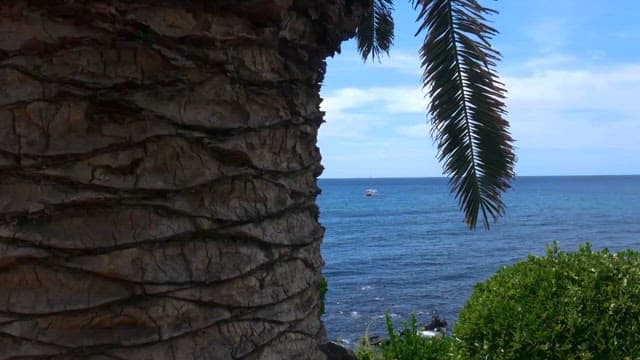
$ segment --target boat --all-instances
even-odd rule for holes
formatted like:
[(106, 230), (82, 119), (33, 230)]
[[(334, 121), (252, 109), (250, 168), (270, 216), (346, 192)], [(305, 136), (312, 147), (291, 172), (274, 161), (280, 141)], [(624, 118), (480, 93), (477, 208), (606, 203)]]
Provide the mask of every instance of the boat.
[(417, 335), (424, 338), (429, 338), (438, 336), (441, 332), (430, 330), (419, 330), (418, 332), (417, 330)]
[(370, 188), (365, 190), (365, 196), (369, 197), (373, 196), (377, 196), (379, 194), (377, 189), (374, 189)]

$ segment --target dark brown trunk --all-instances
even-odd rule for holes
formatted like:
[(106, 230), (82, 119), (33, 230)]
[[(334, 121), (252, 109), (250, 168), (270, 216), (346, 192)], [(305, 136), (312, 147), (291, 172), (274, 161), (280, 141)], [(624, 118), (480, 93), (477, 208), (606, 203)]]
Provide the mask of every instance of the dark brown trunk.
[(322, 264), (320, 245), (324, 229), (318, 224), (316, 177), (322, 172), (316, 138), (321, 119), (319, 89), (325, 66), (324, 61), (354, 29), (358, 12), (349, 1), (266, 0), (218, 1), (139, 0), (129, 1), (19, 0), (0, 4), (0, 358), (239, 359), (321, 359), (318, 345), (325, 337), (318, 313), (318, 293)]

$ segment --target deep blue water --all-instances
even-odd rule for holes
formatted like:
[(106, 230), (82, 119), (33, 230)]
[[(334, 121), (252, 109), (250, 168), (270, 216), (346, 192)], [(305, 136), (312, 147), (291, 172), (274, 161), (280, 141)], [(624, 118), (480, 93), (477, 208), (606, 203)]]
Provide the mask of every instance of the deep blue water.
[[(329, 282), (324, 319), (330, 339), (340, 338), (352, 343), (368, 329), (370, 334), (384, 334), (384, 313), (389, 311), (396, 322), (407, 318), (411, 312), (417, 312), (419, 323), (426, 323), (433, 311), (440, 313), (452, 325), (476, 283), (489, 277), (502, 266), (525, 259), (528, 254), (544, 254), (546, 245), (556, 240), (563, 250), (576, 250), (579, 244), (590, 241), (595, 249), (608, 248), (614, 251), (631, 248), (640, 251), (640, 176), (591, 176), (587, 177), (519, 177), (506, 195), (507, 214), (488, 230), (469, 231), (462, 222), (463, 218), (444, 178), (386, 179), (319, 179), (322, 193), (318, 200), (321, 212), (321, 221), (327, 230), (323, 245), (323, 254), (326, 264), (324, 272)], [(379, 189), (379, 197), (365, 197), (363, 191), (368, 188)]]

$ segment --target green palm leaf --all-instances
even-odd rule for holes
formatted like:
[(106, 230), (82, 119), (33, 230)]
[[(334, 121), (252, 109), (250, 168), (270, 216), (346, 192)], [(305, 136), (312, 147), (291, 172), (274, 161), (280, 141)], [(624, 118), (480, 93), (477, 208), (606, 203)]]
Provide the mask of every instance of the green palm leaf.
[(491, 47), (489, 40), (498, 32), (486, 24), (485, 15), (495, 12), (482, 6), (476, 0), (414, 0), (414, 7), (419, 10), (418, 20), (420, 24), (417, 34), (426, 31), (425, 40), (420, 53), (424, 72), (423, 83), (431, 99), (429, 109), (432, 125), (432, 133), (438, 145), (439, 160), (444, 163), (444, 173), (450, 176), (450, 183), (464, 213), (467, 224), (474, 229), (480, 216), (486, 228), (490, 227), (490, 219), (495, 220), (504, 213), (504, 204), (500, 195), (510, 187), (514, 172), (515, 156), (513, 152), (513, 140), (508, 130), (504, 100), (506, 91), (498, 80), (494, 68), (501, 55)]
[(356, 35), (358, 46), (358, 50), (366, 61), (371, 54), (372, 60), (379, 59), (382, 52), (388, 53), (389, 50), (393, 43), (394, 37), (394, 23), (392, 15), (393, 7), (393, 0), (369, 0), (369, 8), (358, 25)]
[[(431, 99), (428, 110), (432, 125), (432, 134), (438, 146), (438, 158), (443, 164), (445, 173), (450, 179), (450, 184), (465, 215), (465, 222), (474, 230), (480, 217), (486, 229), (490, 227), (490, 222), (503, 215), (505, 207), (501, 194), (509, 188), (514, 175), (515, 156), (508, 121), (503, 117), (506, 113), (504, 101), (506, 92), (494, 69), (501, 55), (492, 48), (489, 41), (498, 31), (487, 25), (485, 16), (496, 12), (482, 6), (475, 0), (412, 0), (414, 8), (418, 10), (419, 29), (415, 34), (426, 33), (420, 53), (423, 70), (423, 84)], [(364, 59), (380, 57), (382, 51), (387, 53), (393, 41), (393, 0), (369, 0), (369, 9), (359, 24), (357, 31), (358, 48)]]

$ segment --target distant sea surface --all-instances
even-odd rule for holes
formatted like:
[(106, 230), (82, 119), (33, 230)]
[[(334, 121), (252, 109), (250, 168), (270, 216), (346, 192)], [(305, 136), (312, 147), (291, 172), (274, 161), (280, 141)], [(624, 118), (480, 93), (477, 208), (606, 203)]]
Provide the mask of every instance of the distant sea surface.
[[(543, 255), (547, 244), (556, 240), (562, 250), (576, 250), (578, 245), (588, 241), (596, 249), (608, 248), (614, 251), (625, 249), (640, 250), (640, 176), (586, 176), (582, 177), (518, 177), (504, 199), (507, 206), (506, 215), (488, 230), (469, 231), (463, 223), (463, 218), (444, 178), (379, 179), (319, 179), (322, 195), (318, 198), (321, 214), (320, 219), (326, 230), (323, 246), (323, 256), (326, 263), (324, 271), (329, 283), (324, 319), (330, 340), (343, 339), (353, 344), (368, 328), (369, 334), (385, 335), (384, 315), (387, 311), (398, 324), (412, 312), (417, 314), (419, 323), (426, 324), (434, 311), (445, 317), (451, 327), (477, 282), (487, 279), (501, 267), (526, 259), (528, 254)], [(364, 190), (372, 187), (379, 191), (379, 196), (365, 197)]]

